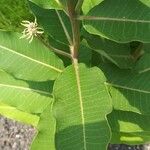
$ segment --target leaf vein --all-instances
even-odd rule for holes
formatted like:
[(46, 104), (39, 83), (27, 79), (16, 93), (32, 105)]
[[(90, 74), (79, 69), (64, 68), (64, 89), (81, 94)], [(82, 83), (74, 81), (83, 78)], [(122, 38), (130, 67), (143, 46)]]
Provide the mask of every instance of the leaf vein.
[(12, 50), (13, 49), (8, 48), (4, 46), (0, 45), (0, 49), (1, 48), (5, 50), (10, 52), (15, 53), (15, 54), (30, 60), (37, 63), (52, 69), (58, 72), (62, 72), (63, 71), (53, 66), (47, 64), (39, 61), (35, 59), (33, 59), (25, 55), (24, 55)]
[(29, 91), (37, 92), (42, 94), (51, 95), (49, 92), (42, 91), (40, 90), (32, 89), (24, 87), (12, 85), (4, 84), (0, 84), (0, 87), (6, 87), (11, 88), (24, 90)]

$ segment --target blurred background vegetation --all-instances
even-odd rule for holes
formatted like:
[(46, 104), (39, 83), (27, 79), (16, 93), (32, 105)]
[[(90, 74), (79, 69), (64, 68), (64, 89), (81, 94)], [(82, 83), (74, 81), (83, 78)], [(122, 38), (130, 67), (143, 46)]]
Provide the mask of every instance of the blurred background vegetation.
[(0, 29), (12, 31), (16, 31), (20, 32), (22, 27), (20, 25), (21, 21), (24, 20), (31, 20), (33, 17), (28, 8), (27, 0), (0, 0)]

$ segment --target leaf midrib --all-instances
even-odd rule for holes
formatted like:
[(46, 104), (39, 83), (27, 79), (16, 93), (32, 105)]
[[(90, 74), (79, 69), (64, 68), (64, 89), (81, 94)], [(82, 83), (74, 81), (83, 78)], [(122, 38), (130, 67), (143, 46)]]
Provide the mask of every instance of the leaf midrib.
[(123, 18), (119, 18), (105, 17), (90, 16), (81, 16), (77, 19), (82, 20), (93, 20), (97, 21), (95, 20), (100, 21), (98, 20), (105, 21), (112, 21), (121, 22), (125, 22), (140, 23), (148, 23), (149, 25), (150, 21), (150, 20), (138, 20)]
[(39, 61), (35, 59), (31, 58), (27, 56), (17, 52), (12, 49), (9, 48), (2, 45), (0, 45), (0, 49), (1, 48), (5, 50), (13, 53), (20, 56), (30, 60), (37, 63), (47, 67), (56, 71), (56, 72), (60, 72), (60, 73), (63, 71), (53, 66), (47, 64)]
[(131, 55), (126, 55), (128, 54), (124, 55), (114, 54), (108, 54), (112, 57), (121, 58), (131, 58)]
[(144, 73), (150, 71), (150, 66), (149, 68), (145, 68), (145, 69), (139, 71), (139, 74)]
[(84, 113), (83, 104), (82, 94), (81, 90), (81, 86), (79, 72), (78, 60), (74, 59), (73, 61), (74, 63), (73, 64), (74, 66), (76, 79), (78, 91), (80, 104), (81, 116), (82, 123), (83, 135), (83, 142), (84, 150), (87, 150), (86, 142), (87, 144), (86, 140), (86, 136), (85, 125)]
[(104, 84), (118, 88), (129, 90), (143, 93), (150, 94), (150, 91), (142, 90), (141, 89), (133, 88), (129, 87), (116, 84), (110, 83), (108, 83), (108, 82)]
[(0, 87), (4, 87), (17, 89), (22, 90), (31, 91), (43, 94), (50, 95), (48, 96), (52, 95), (48, 92), (35, 89), (33, 89), (25, 87), (12, 85), (8, 84), (4, 84), (0, 83)]

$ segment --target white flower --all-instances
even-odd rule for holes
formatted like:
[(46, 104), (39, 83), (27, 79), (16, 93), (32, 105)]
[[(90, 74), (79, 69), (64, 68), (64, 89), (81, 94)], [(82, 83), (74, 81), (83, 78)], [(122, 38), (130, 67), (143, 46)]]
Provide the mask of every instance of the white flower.
[(29, 39), (29, 43), (31, 43), (33, 39), (34, 36), (37, 36), (37, 34), (43, 34), (44, 32), (42, 28), (38, 27), (38, 25), (36, 19), (36, 17), (34, 22), (26, 21), (28, 20), (23, 20), (21, 24), (22, 26), (26, 27), (22, 33), (24, 34), (20, 37), (20, 39), (24, 38)]

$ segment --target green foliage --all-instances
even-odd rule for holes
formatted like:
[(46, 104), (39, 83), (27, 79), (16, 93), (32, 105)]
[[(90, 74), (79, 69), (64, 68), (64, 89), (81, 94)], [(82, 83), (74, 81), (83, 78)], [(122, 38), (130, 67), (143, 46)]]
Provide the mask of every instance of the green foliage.
[(84, 0), (82, 7), (82, 9), (85, 14), (89, 12), (93, 7), (101, 3), (103, 0)]
[[(21, 39), (22, 34), (8, 31), (0, 31), (0, 114), (13, 119), (32, 125), (37, 128), (38, 132), (31, 146), (31, 150), (77, 150), (81, 149), (86, 150), (106, 150), (109, 143), (142, 144), (150, 141), (150, 65), (149, 61), (150, 57), (150, 2), (147, 0), (74, 0), (32, 0), (28, 1), (28, 6), (36, 18), (34, 22), (25, 1), (11, 1), (0, 1), (0, 19), (0, 29), (16, 31), (20, 32), (20, 22), (32, 18), (31, 23), (26, 21), (25, 38)], [(42, 36), (38, 31), (36, 21), (45, 30)], [(29, 44), (32, 35), (34, 39)]]
[(38, 124), (37, 126), (38, 132), (36, 138), (33, 142), (31, 148), (33, 150), (39, 150), (44, 149), (42, 150), (50, 149), (54, 150), (55, 148), (55, 127), (56, 125), (55, 120), (52, 113), (52, 102), (51, 102), (40, 115), (40, 119)]
[(27, 1), (23, 0), (0, 0), (0, 29), (12, 31), (21, 31), (21, 27), (20, 22), (23, 20), (29, 20), (27, 19), (32, 18), (32, 16), (29, 12), (29, 10), (27, 6)]
[(0, 79), (0, 97), (1, 95), (0, 102), (1, 102), (17, 108), (17, 109), (31, 113), (42, 113), (45, 108), (46, 108), (50, 101), (52, 101), (52, 86), (51, 84), (53, 83), (43, 82), (37, 82), (21, 80), (15, 78), (9, 74), (1, 70), (0, 73), (1, 78)]
[(136, 113), (124, 111), (118, 111), (116, 110), (109, 114), (108, 119), (109, 122), (112, 130), (112, 138), (111, 143), (120, 143), (137, 144), (142, 144), (145, 142), (149, 142), (150, 134), (150, 127), (149, 129), (150, 123), (150, 116), (148, 115), (140, 115)]
[(150, 18), (149, 11), (150, 8), (140, 2), (141, 1), (135, 0), (106, 0), (101, 3), (95, 7), (84, 17), (79, 18), (84, 20), (84, 26), (88, 32), (114, 40), (118, 42), (128, 42), (132, 40), (136, 40), (146, 42), (150, 42), (150, 35), (148, 31), (149, 31)]
[[(67, 38), (64, 31), (60, 18), (62, 18), (62, 20), (64, 24), (67, 28), (68, 32), (69, 30), (68, 36), (72, 36), (71, 27), (69, 20), (69, 19), (64, 12), (55, 10), (52, 9), (52, 10), (43, 9), (39, 7), (33, 3), (30, 3), (30, 7), (34, 14), (37, 18), (38, 19), (40, 24), (42, 25), (44, 29), (47, 33), (47, 34), (55, 39), (60, 42), (65, 43), (63, 44), (68, 44)], [(60, 16), (60, 17), (57, 16), (61, 15)]]
[[(97, 67), (91, 68), (87, 68), (82, 64), (74, 64), (76, 65), (67, 67), (60, 77), (56, 81), (54, 87), (54, 94), (56, 103), (54, 103), (55, 117), (58, 124), (56, 131), (56, 137), (57, 149), (64, 150), (70, 148), (74, 150), (81, 148), (81, 149), (85, 149), (89, 148), (96, 149), (96, 147), (101, 147), (102, 150), (106, 150), (106, 146), (110, 139), (109, 137), (110, 135), (109, 127), (106, 118), (106, 114), (110, 113), (111, 109), (111, 103), (109, 95), (104, 83), (106, 80), (102, 72)], [(72, 142), (73, 146), (69, 144)], [(68, 144), (68, 138), (70, 142)], [(107, 134), (107, 136), (104, 135)], [(92, 144), (95, 143), (95, 145)]]
[(23, 122), (27, 124), (29, 124), (36, 127), (37, 126), (39, 121), (39, 117), (36, 115), (29, 113), (21, 111), (15, 107), (12, 107), (6, 104), (4, 104), (0, 102), (0, 114), (8, 117), (9, 118), (19, 121)]
[[(33, 40), (31, 44), (28, 44), (28, 42), (24, 40), (19, 39), (21, 35), (22, 34), (18, 34), (9, 32), (1, 32), (0, 37), (1, 41), (0, 42), (0, 48), (1, 52), (0, 57), (2, 58), (0, 64), (1, 68), (17, 77), (17, 78), (21, 78), (27, 80), (38, 81), (55, 80), (58, 75), (58, 74), (62, 72), (63, 68), (63, 62), (44, 45), (37, 39), (38, 40)], [(4, 63), (3, 59), (4, 60), (6, 61)], [(13, 69), (12, 66), (12, 62), (13, 64)], [(20, 62), (25, 62), (23, 63)]]
[(63, 6), (62, 5), (59, 1), (60, 0), (41, 0), (43, 1), (39, 0), (30, 0), (30, 1), (35, 3), (41, 7), (48, 9), (62, 9)]
[(104, 70), (106, 77), (107, 75), (108, 83), (107, 81), (108, 86), (110, 89), (110, 93), (112, 97), (114, 108), (118, 110), (131, 111), (142, 114), (147, 115), (149, 115), (150, 113), (149, 104), (148, 106), (147, 102), (150, 97), (150, 84), (148, 83), (150, 79), (149, 71), (145, 71), (145, 72), (139, 74), (139, 73), (132, 72), (131, 70), (119, 70), (119, 69), (115, 67), (111, 67), (107, 66), (107, 70), (105, 72)]

